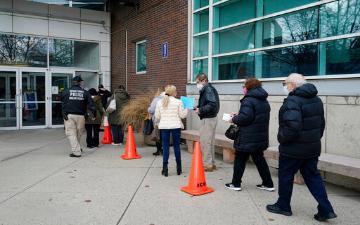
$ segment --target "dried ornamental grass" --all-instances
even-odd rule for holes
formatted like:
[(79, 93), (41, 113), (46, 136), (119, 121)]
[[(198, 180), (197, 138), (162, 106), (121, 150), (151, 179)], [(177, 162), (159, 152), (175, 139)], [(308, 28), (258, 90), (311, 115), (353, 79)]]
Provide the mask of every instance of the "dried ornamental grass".
[(148, 114), (148, 108), (150, 104), (152, 99), (152, 95), (147, 95), (149, 96), (140, 96), (130, 100), (123, 108), (120, 115), (121, 115), (121, 120), (122, 120), (125, 127), (127, 127), (131, 124), (133, 126), (134, 130), (138, 130), (142, 128), (145, 119), (147, 118)]

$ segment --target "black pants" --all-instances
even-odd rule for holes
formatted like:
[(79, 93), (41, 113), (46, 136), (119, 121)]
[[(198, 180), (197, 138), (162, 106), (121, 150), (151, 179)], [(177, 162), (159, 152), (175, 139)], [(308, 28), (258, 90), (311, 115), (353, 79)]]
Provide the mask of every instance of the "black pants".
[(124, 136), (124, 132), (121, 125), (113, 124), (111, 124), (111, 128), (113, 140), (114, 143), (117, 144), (123, 143)]
[(260, 152), (249, 153), (245, 152), (236, 151), (234, 166), (234, 170), (232, 183), (236, 186), (240, 186), (242, 181), (242, 177), (245, 170), (247, 160), (249, 159), (249, 156), (251, 156), (253, 161), (255, 164), (262, 180), (262, 184), (268, 187), (274, 187), (273, 183), (269, 169), (268, 165), (265, 159), (262, 151)]
[(99, 136), (100, 124), (85, 124), (85, 126), (87, 134), (86, 143), (87, 141), (87, 146), (91, 146), (95, 147), (99, 146)]
[(328, 199), (324, 183), (320, 174), (317, 168), (318, 161), (318, 157), (307, 159), (299, 159), (291, 158), (281, 155), (279, 157), (279, 186), (278, 190), (279, 196), (277, 203), (282, 209), (287, 211), (291, 211), (290, 203), (292, 194), (293, 186), (294, 176), (299, 169), (306, 184), (311, 193), (318, 203), (318, 212), (322, 215), (327, 215), (331, 212), (333, 212), (332, 206)]

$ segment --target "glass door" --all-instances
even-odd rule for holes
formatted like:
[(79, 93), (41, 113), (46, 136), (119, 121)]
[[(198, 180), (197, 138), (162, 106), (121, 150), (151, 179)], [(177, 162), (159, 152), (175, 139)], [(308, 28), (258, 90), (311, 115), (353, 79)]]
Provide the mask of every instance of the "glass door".
[(19, 125), (19, 118), (18, 120), (19, 110), (20, 106), (18, 102), (19, 96), (20, 95), (18, 90), (19, 84), (17, 74), (17, 70), (0, 70), (0, 130), (13, 129), (18, 129)]
[(61, 126), (63, 125), (62, 106), (61, 100), (61, 96), (64, 90), (70, 88), (73, 75), (73, 72), (51, 72), (50, 78), (51, 80), (51, 96), (50, 100), (51, 110), (50, 114), (51, 116), (51, 127)]
[(46, 100), (46, 71), (37, 70), (31, 71), (25, 70), (21, 70), (21, 80), (20, 78), (21, 86), (20, 92), (21, 94), (21, 113), (20, 128), (46, 127), (46, 117), (47, 113)]

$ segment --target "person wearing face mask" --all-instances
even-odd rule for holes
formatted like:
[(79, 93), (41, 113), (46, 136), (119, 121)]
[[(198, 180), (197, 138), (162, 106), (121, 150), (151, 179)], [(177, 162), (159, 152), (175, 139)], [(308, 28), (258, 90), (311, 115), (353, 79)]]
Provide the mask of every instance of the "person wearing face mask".
[(330, 202), (329, 201), (323, 181), (317, 167), (318, 161), (321, 151), (321, 139), (323, 135), (325, 127), (325, 122), (323, 104), (321, 100), (317, 95), (318, 91), (314, 85), (306, 82), (305, 77), (300, 74), (293, 73), (288, 76), (283, 84), (285, 93), (288, 95), (285, 99), (279, 111), (279, 128), (277, 137), (279, 142), (279, 186), (278, 191), (279, 197), (276, 203), (266, 207), (269, 212), (287, 216), (291, 216), (292, 212), (290, 204), (293, 187), (294, 176), (299, 169), (309, 190), (318, 203), (318, 212), (314, 215), (314, 219), (321, 221), (332, 219), (337, 217)]
[(211, 172), (216, 169), (215, 160), (215, 149), (214, 145), (215, 141), (215, 134), (217, 123), (217, 115), (219, 111), (220, 107), (219, 98), (217, 91), (208, 81), (206, 74), (202, 73), (196, 76), (196, 80), (197, 88), (199, 89), (200, 95), (197, 108), (195, 108), (195, 112), (200, 117), (201, 123), (199, 131), (201, 148), (203, 152), (204, 171)]
[(254, 78), (246, 79), (243, 89), (244, 97), (240, 100), (241, 106), (238, 114), (233, 115), (231, 122), (237, 125), (239, 129), (236, 139), (234, 141), (235, 156), (233, 177), (231, 183), (224, 184), (226, 188), (237, 191), (241, 191), (241, 180), (245, 169), (246, 163), (250, 156), (255, 164), (262, 180), (261, 184), (257, 185), (257, 188), (268, 191), (273, 191), (275, 190), (268, 165), (264, 157), (263, 151), (267, 150), (269, 143), (269, 130), (270, 106), (267, 100), (268, 94), (262, 87), (260, 81)]

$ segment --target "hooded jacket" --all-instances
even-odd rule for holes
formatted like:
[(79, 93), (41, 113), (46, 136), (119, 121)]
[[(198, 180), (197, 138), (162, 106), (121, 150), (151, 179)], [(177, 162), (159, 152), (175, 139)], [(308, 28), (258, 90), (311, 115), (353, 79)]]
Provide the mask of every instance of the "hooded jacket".
[(111, 100), (115, 98), (116, 104), (116, 110), (109, 114), (109, 123), (112, 124), (119, 125), (123, 122), (121, 118), (121, 111), (125, 104), (130, 100), (130, 96), (129, 95), (126, 91), (121, 89), (116, 89), (118, 90), (115, 90), (113, 95), (110, 100), (107, 106), (107, 108)]
[(307, 83), (290, 92), (288, 97), (284, 101), (279, 112), (279, 128), (277, 137), (280, 144), (279, 148), (280, 154), (292, 158), (303, 159), (316, 157), (320, 156), (321, 150), (321, 140), (325, 127), (325, 122), (323, 104), (321, 100), (317, 95), (318, 92), (316, 88), (313, 84)]
[(236, 124), (239, 128), (239, 131), (237, 137), (234, 142), (234, 148), (238, 151), (253, 153), (254, 152), (267, 150), (269, 142), (269, 128), (270, 110), (270, 106), (267, 100), (268, 94), (262, 87), (256, 87), (249, 90), (247, 94), (240, 100), (241, 106), (238, 114), (232, 118), (232, 122)]

